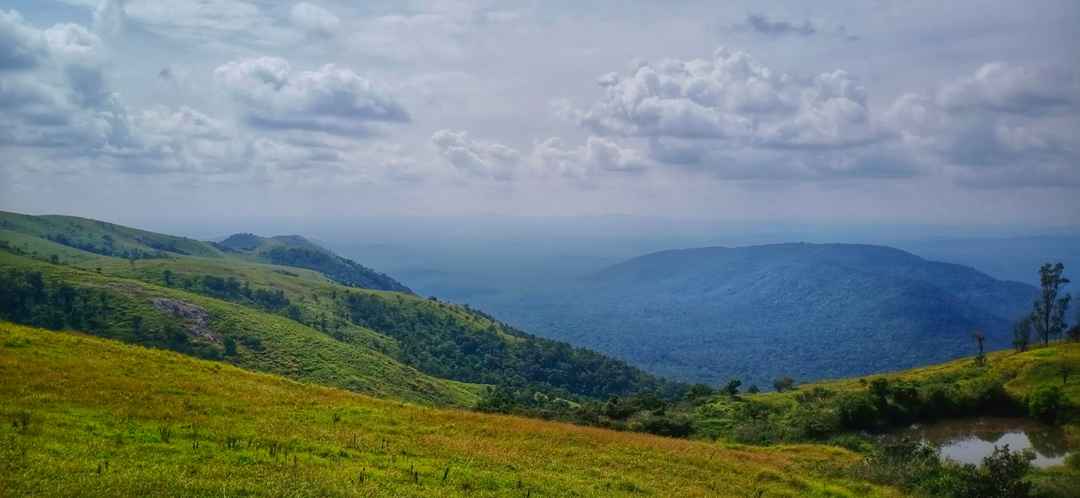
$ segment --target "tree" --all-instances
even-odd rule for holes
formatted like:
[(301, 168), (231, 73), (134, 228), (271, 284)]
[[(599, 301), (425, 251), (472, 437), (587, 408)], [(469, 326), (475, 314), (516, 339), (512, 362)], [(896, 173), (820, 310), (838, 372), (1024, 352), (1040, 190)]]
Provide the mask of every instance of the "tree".
[(976, 364), (981, 365), (985, 364), (984, 343), (986, 338), (984, 334), (980, 331), (976, 331), (973, 333), (973, 337), (977, 343), (978, 349), (978, 354), (976, 358)]
[(1054, 264), (1047, 263), (1042, 265), (1039, 271), (1040, 275), (1041, 290), (1039, 298), (1035, 301), (1032, 321), (1035, 329), (1046, 346), (1051, 339), (1062, 334), (1065, 329), (1064, 317), (1070, 301), (1070, 295), (1059, 298), (1058, 295), (1061, 287), (1071, 281), (1063, 276), (1064, 265), (1060, 263)]
[(686, 399), (691, 401), (712, 396), (714, 394), (714, 390), (708, 385), (698, 383), (700, 384), (695, 384), (689, 387), (686, 394)]
[(237, 351), (237, 345), (236, 341), (233, 337), (229, 336), (224, 339), (224, 352), (225, 356), (234, 356)]
[(166, 287), (171, 287), (173, 283), (173, 272), (169, 269), (165, 269), (163, 272), (163, 280)]
[(1014, 324), (1013, 331), (1013, 344), (1017, 351), (1018, 352), (1025, 352), (1030, 344), (1031, 338), (1032, 320), (1030, 316), (1021, 319)]
[(750, 394), (755, 394), (760, 393), (760, 389), (755, 385), (751, 385), (748, 389), (747, 392)]
[(736, 379), (733, 379), (727, 383), (723, 389), (725, 393), (732, 397), (737, 396), (739, 392), (739, 388), (742, 384), (740, 380)]
[(795, 380), (790, 377), (786, 376), (775, 380), (773, 384), (774, 388), (777, 392), (781, 392), (793, 389), (795, 385)]
[(133, 336), (137, 339), (141, 338), (143, 331), (143, 317), (139, 315), (134, 315), (131, 320)]

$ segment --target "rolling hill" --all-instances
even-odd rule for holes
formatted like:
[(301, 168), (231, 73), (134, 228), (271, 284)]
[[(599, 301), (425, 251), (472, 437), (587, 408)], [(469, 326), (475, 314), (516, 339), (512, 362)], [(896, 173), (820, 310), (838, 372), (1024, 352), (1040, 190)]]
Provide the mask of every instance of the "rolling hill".
[(299, 237), (230, 237), (231, 242), (215, 244), (147, 232), (81, 218), (29, 216), (3, 212), (0, 227), (0, 318), (55, 329), (77, 329), (101, 336), (226, 361), (243, 367), (381, 396), (437, 405), (472, 406), (490, 384), (528, 385), (562, 398), (603, 398), (646, 390), (677, 391), (680, 387), (600, 354), (524, 333), (472, 309), (418, 297), (410, 293), (370, 289), (343, 284), (326, 272), (333, 269), (295, 259), (275, 264), (263, 262), (276, 248), (288, 247), (345, 261)]
[(537, 420), (421, 407), (246, 371), (225, 365), (70, 332), (54, 332), (0, 323), (0, 496), (680, 496), (871, 497), (902, 496), (898, 491), (849, 477), (846, 470), (860, 461), (859, 455), (839, 448), (817, 445), (789, 445), (764, 448), (690, 441), (580, 427)]
[(781, 375), (803, 380), (843, 377), (906, 368), (974, 353), (973, 331), (985, 331), (991, 349), (1009, 346), (1011, 321), (1030, 309), (1036, 288), (1025, 284), (997, 280), (968, 267), (925, 260), (906, 252), (882, 246), (831, 244), (782, 244), (734, 248), (721, 247), (658, 252), (632, 259), (557, 289), (539, 289), (513, 299), (483, 301), (499, 316), (541, 334), (615, 355), (654, 373), (688, 381), (720, 384), (734, 378), (765, 388)]

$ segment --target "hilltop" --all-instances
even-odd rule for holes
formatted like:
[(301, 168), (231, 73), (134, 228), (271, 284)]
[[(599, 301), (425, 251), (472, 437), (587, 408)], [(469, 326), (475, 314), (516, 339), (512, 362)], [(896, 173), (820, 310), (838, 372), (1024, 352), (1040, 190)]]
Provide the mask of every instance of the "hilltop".
[(719, 247), (657, 252), (626, 261), (559, 288), (533, 291), (511, 300), (480, 300), (501, 317), (545, 336), (565, 340), (617, 356), (652, 372), (683, 380), (720, 385), (733, 378), (765, 388), (776, 378), (787, 375), (801, 380), (844, 377), (913, 367), (973, 354), (976, 346), (970, 335), (978, 329), (987, 334), (989, 348), (1009, 347), (1012, 321), (1029, 310), (1036, 291), (1031, 285), (997, 280), (966, 266), (929, 261), (900, 250), (881, 246), (838, 244), (779, 244), (732, 248)]

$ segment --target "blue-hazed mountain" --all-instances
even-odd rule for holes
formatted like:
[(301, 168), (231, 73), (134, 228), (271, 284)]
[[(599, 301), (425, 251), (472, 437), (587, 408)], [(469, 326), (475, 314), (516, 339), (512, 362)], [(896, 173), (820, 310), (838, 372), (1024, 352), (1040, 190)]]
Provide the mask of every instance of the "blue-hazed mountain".
[(717, 384), (735, 378), (764, 387), (781, 375), (803, 380), (840, 377), (928, 364), (975, 353), (974, 330), (988, 335), (988, 348), (1008, 347), (1012, 321), (1030, 309), (1037, 289), (1027, 284), (997, 280), (966, 266), (930, 261), (894, 248), (867, 245), (798, 243), (733, 248), (718, 247), (665, 251), (642, 256), (600, 271), (572, 286), (484, 304), (502, 317), (542, 334), (619, 356), (653, 372), (679, 379)]

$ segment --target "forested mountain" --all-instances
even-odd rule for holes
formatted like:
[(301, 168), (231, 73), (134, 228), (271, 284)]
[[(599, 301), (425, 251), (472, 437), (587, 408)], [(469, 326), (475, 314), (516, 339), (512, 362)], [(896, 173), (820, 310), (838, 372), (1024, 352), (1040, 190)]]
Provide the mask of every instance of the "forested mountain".
[(1036, 292), (1030, 285), (997, 280), (965, 266), (928, 261), (900, 250), (880, 246), (833, 244), (780, 244), (733, 248), (719, 247), (658, 252), (623, 262), (558, 290), (538, 291), (516, 299), (484, 303), (502, 317), (544, 335), (610, 353), (653, 372), (685, 380), (720, 384), (734, 377), (766, 388), (776, 377), (789, 376), (802, 380), (840, 377), (911, 367), (974, 353), (973, 331), (984, 331), (992, 348), (1008, 347), (1010, 321), (1029, 311)]
[(298, 235), (277, 236), (267, 238), (248, 233), (233, 235), (214, 245), (228, 253), (235, 253), (251, 257), (257, 261), (278, 265), (298, 267), (317, 271), (345, 286), (412, 293), (406, 286), (386, 275), (375, 271), (346, 258), (340, 257), (329, 250)]
[[(340, 283), (334, 272), (346, 260), (297, 236), (266, 238), (238, 235), (214, 244), (146, 232), (90, 220), (62, 217), (36, 217), (4, 213), (0, 230), (0, 319), (55, 329), (78, 329), (97, 335), (162, 348), (377, 395), (443, 405), (474, 405), (486, 384), (525, 386), (554, 396), (603, 398), (645, 391), (676, 392), (681, 388), (598, 353), (530, 335), (471, 309), (427, 299), (409, 293), (369, 289)], [(262, 263), (280, 249), (288, 252), (281, 264)]]

